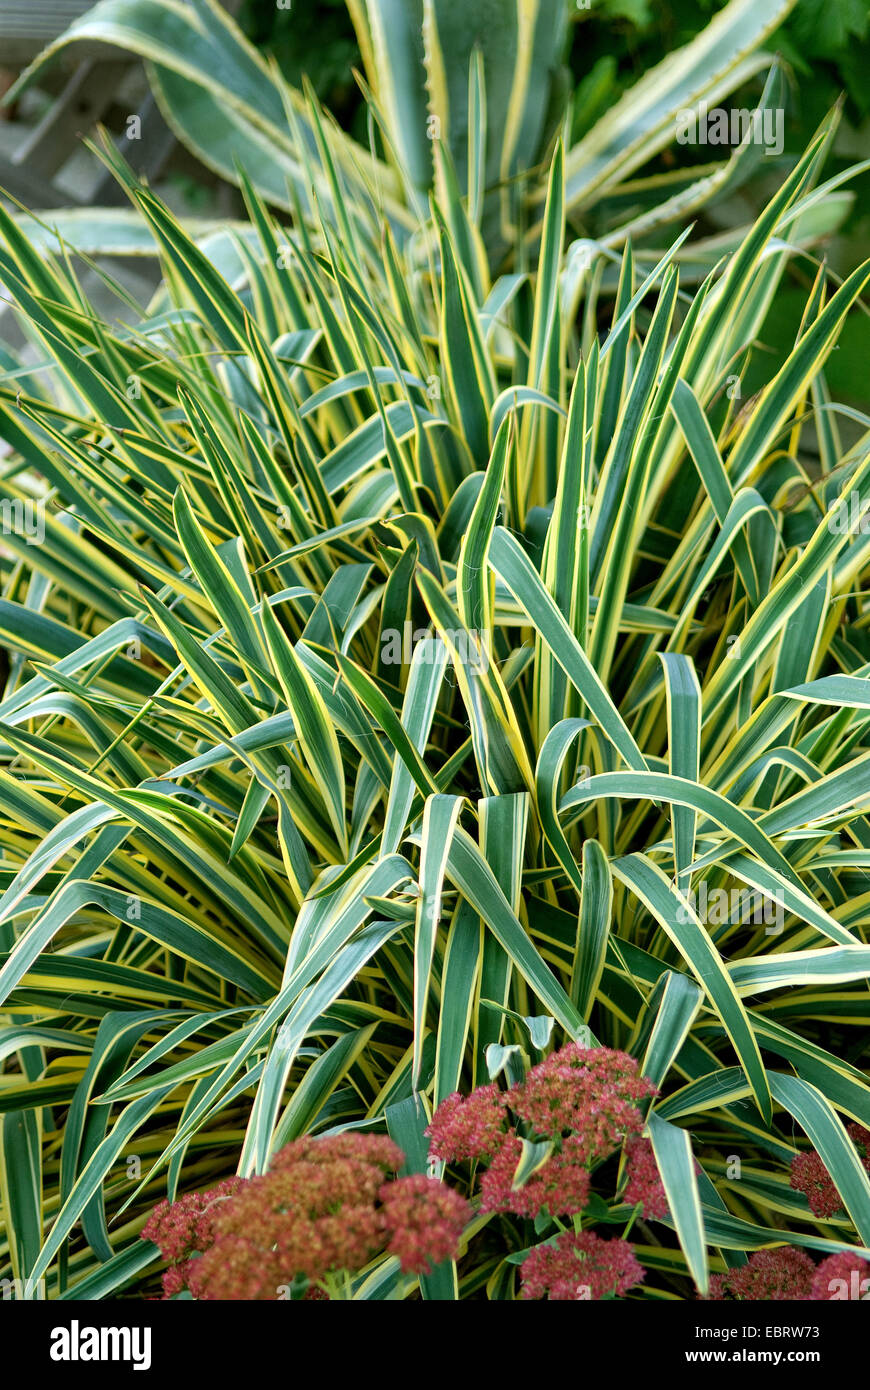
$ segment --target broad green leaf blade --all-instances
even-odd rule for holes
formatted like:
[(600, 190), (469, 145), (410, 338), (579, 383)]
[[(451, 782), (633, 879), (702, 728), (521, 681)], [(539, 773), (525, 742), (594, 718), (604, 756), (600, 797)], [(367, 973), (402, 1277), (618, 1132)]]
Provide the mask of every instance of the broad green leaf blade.
[(704, 1218), (699, 1197), (690, 1137), (687, 1132), (662, 1119), (653, 1111), (648, 1120), (649, 1135), (679, 1241), (699, 1293), (702, 1297), (707, 1294), (709, 1286), (709, 1272)]
[[(387, 1107), (386, 1120), (390, 1136), (405, 1154), (405, 1173), (427, 1173), (429, 1164), (427, 1139), (424, 1132), (430, 1120), (422, 1094), (414, 1092), (411, 1096), (397, 1104)], [(424, 1300), (447, 1301), (457, 1301), (459, 1297), (456, 1266), (454, 1261), (446, 1261), (427, 1274), (419, 1276), (420, 1291)]]
[(581, 901), (574, 958), (571, 974), (571, 997), (582, 1017), (588, 1018), (599, 987), (606, 957), (613, 909), (613, 886), (609, 862), (599, 842), (588, 838), (583, 844)]
[(770, 1072), (768, 1076), (772, 1097), (789, 1112), (808, 1135), (831, 1176), (863, 1244), (870, 1245), (870, 1180), (833, 1107), (816, 1088), (798, 1077)]
[(739, 1057), (760, 1109), (768, 1124), (772, 1118), (771, 1099), (755, 1033), (728, 972), (693, 909), (675, 890), (661, 871), (646, 856), (634, 854), (611, 861), (612, 871), (640, 900), (656, 919), (692, 970), (722, 1022)]

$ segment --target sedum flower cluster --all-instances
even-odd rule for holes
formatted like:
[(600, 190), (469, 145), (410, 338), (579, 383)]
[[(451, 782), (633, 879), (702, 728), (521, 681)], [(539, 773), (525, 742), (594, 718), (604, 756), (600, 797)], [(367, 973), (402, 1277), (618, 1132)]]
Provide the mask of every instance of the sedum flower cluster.
[[(574, 1043), (554, 1053), (529, 1071), (524, 1080), (503, 1091), (495, 1083), (477, 1088), (466, 1098), (454, 1093), (440, 1104), (428, 1129), (431, 1155), (444, 1162), (476, 1161), (485, 1166), (480, 1177), (480, 1208), (486, 1212), (505, 1212), (532, 1219), (543, 1214), (553, 1218), (578, 1216), (589, 1203), (593, 1167), (624, 1147), (626, 1176), (625, 1199), (652, 1220), (667, 1215), (667, 1202), (649, 1142), (641, 1137), (644, 1123), (641, 1105), (658, 1094), (655, 1087), (639, 1073), (637, 1061), (626, 1053), (602, 1047), (589, 1049)], [(565, 1232), (554, 1241), (533, 1249), (522, 1265), (522, 1293), (525, 1298), (601, 1298), (619, 1296), (642, 1279), (643, 1272), (626, 1241), (603, 1240), (591, 1233)], [(552, 1143), (552, 1153), (518, 1186), (514, 1181), (523, 1149), (522, 1138)]]
[[(807, 1196), (810, 1208), (814, 1215), (825, 1218), (833, 1216), (843, 1209), (842, 1200), (827, 1168), (817, 1153), (811, 1150), (797, 1155), (791, 1163), (791, 1187)], [(847, 1133), (855, 1146), (864, 1168), (870, 1173), (870, 1131), (855, 1123), (847, 1125)]]
[(403, 1272), (426, 1273), (436, 1264), (453, 1257), (470, 1209), (459, 1194), (427, 1176), (392, 1177), (405, 1161), (401, 1150), (387, 1137), (350, 1133), (321, 1139), (303, 1138), (288, 1145), (275, 1156), (268, 1173), (247, 1179), (233, 1178), (208, 1191), (158, 1205), (141, 1234), (156, 1243), (170, 1264), (162, 1281), (167, 1299), (186, 1289), (198, 1300), (271, 1300), (288, 1296), (291, 1289), (305, 1287), (305, 1297), (343, 1297), (350, 1277), (383, 1252), (398, 1257)]
[(860, 1255), (844, 1251), (831, 1255), (816, 1265), (806, 1252), (792, 1246), (755, 1251), (744, 1265), (711, 1278), (708, 1298), (713, 1301), (828, 1301), (841, 1298), (863, 1298), (870, 1285), (870, 1266)]
[(644, 1272), (627, 1241), (616, 1239), (603, 1239), (590, 1231), (575, 1233), (565, 1231), (550, 1244), (541, 1245), (532, 1250), (522, 1265), (523, 1286), (521, 1295), (525, 1299), (547, 1299), (551, 1301), (592, 1300), (620, 1297), (643, 1280)]
[[(641, 1138), (643, 1116), (639, 1105), (657, 1095), (656, 1088), (639, 1074), (637, 1060), (620, 1051), (570, 1044), (531, 1069), (523, 1081), (504, 1091), (494, 1084), (477, 1088), (466, 1098), (454, 1093), (440, 1104), (428, 1129), (431, 1156), (446, 1162), (478, 1159), (488, 1165), (481, 1178), (481, 1209), (531, 1216), (545, 1209), (551, 1216), (567, 1216), (582, 1211), (589, 1199), (591, 1168), (625, 1144), (628, 1202), (643, 1205), (645, 1215), (655, 1218), (666, 1213), (664, 1194), (648, 1141)], [(513, 1179), (522, 1149), (520, 1129), (524, 1136), (553, 1142), (553, 1153), (520, 1188), (514, 1189)]]

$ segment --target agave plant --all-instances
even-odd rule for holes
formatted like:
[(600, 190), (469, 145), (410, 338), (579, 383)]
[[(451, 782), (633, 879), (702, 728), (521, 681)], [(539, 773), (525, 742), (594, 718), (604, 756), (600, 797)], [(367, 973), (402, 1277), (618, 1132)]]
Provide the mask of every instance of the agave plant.
[[(34, 63), (11, 97), (61, 51), (79, 44), (111, 44), (144, 58), (157, 100), (170, 127), (207, 167), (238, 184), (240, 168), (263, 200), (317, 225), (322, 214), (341, 232), (349, 216), (360, 234), (376, 242), (380, 215), (386, 209), (397, 239), (411, 238), (428, 216), (428, 195), (437, 184), (443, 202), (451, 185), (467, 199), (469, 230), (477, 256), (495, 269), (508, 259), (520, 270), (540, 241), (550, 151), (565, 114), (569, 90), (562, 67), (571, 18), (586, 17), (566, 0), (483, 0), (464, 6), (452, 0), (347, 0), (363, 60), (370, 111), (370, 149), (357, 144), (317, 107), (311, 94), (297, 91), (251, 45), (216, 0), (101, 0)], [(584, 244), (580, 251), (587, 259), (689, 216), (711, 198), (737, 186), (755, 169), (761, 152), (748, 136), (723, 161), (632, 177), (676, 140), (679, 112), (718, 101), (772, 65), (761, 46), (793, 8), (794, 0), (731, 0), (695, 39), (647, 72), (566, 154), (566, 218)], [(149, 248), (117, 214), (75, 216), (51, 213), (46, 218), (82, 250)], [(781, 107), (785, 96), (778, 76), (766, 85), (758, 106)]]
[[(349, 214), (343, 238), (324, 219), (317, 242), (287, 236), (249, 180), (243, 183), (252, 230), (220, 270), (152, 193), (114, 166), (160, 250), (166, 284), (147, 315), (125, 325), (95, 312), (66, 257), (37, 253), (15, 220), (0, 209), (0, 275), (36, 350), (0, 381), (4, 538), (0, 635), (9, 655), (0, 715), (2, 842), (0, 917), (0, 1195), (6, 1218), (0, 1275), (54, 1298), (98, 1298), (153, 1278), (158, 1251), (138, 1235), (158, 1199), (265, 1170), (274, 1151), (301, 1135), (386, 1127), (414, 1170), (426, 1169), (425, 1127), (434, 1105), (572, 1040), (626, 1049), (660, 1093), (647, 1123), (671, 1212), (635, 1237), (648, 1291), (688, 1297), (754, 1250), (783, 1242), (820, 1252), (870, 1248), (870, 1182), (844, 1122), (870, 1123), (866, 1064), (870, 680), (863, 584), (869, 553), (870, 422), (829, 399), (824, 364), (870, 280), (868, 264), (835, 289), (818, 269), (792, 350), (756, 396), (740, 386), (778, 288), (804, 224), (832, 188), (818, 181), (831, 126), (816, 139), (736, 250), (691, 294), (681, 287), (673, 246), (642, 276), (626, 246), (610, 323), (565, 320), (558, 283), (568, 198), (561, 146), (550, 167), (538, 272), (481, 289), (453, 202), (435, 203), (438, 258), (406, 277), (386, 223), (378, 279)], [(401, 1285), (388, 1261), (367, 1270), (356, 1296), (514, 1297), (515, 1273), (499, 1223), (478, 1215), (466, 1231), (459, 1263)], [(789, 1184), (790, 1160), (811, 1148), (828, 1168), (845, 1210), (821, 1219)], [(741, 906), (717, 922), (700, 900), (738, 889), (778, 904), (774, 926)]]

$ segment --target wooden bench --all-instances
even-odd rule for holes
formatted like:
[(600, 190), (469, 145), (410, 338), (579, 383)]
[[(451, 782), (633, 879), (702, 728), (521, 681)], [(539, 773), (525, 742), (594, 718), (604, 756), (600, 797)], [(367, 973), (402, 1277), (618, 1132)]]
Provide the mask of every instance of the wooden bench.
[(93, 7), (89, 0), (0, 0), (0, 65), (12, 69), (20, 69), (26, 66), (47, 46), (61, 35), (77, 19)]
[[(76, 200), (56, 187), (54, 179), (79, 144), (117, 99), (120, 85), (136, 60), (118, 48), (100, 44), (76, 44), (60, 59), (62, 86), (43, 118), (26, 133), (11, 158), (0, 155), (0, 188), (32, 209), (58, 207)], [(93, 6), (85, 0), (0, 0), (0, 67), (16, 71), (25, 67), (50, 43)], [(139, 118), (138, 139), (122, 138), (118, 146), (138, 171), (152, 178), (159, 173), (174, 143), (150, 92), (134, 114)], [(123, 203), (124, 197), (113, 180), (106, 175), (86, 202), (96, 204)]]

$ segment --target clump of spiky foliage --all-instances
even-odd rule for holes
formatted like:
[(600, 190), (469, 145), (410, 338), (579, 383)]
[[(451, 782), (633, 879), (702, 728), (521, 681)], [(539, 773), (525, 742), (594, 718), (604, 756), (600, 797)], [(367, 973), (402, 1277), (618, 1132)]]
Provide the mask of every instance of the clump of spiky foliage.
[[(862, 1062), (868, 1023), (869, 668), (863, 584), (870, 542), (858, 525), (870, 502), (870, 435), (827, 397), (824, 363), (870, 278), (866, 265), (835, 290), (818, 271), (794, 348), (757, 397), (741, 399), (738, 384), (818, 189), (823, 133), (731, 256), (691, 295), (681, 291), (671, 249), (640, 284), (627, 249), (611, 321), (575, 326), (559, 297), (565, 184), (558, 151), (551, 172), (540, 265), (534, 279), (482, 281), (447, 206), (429, 269), (412, 271), (384, 231), (382, 281), (355, 237), (291, 235), (246, 187), (253, 230), (222, 274), (148, 191), (127, 184), (162, 251), (166, 287), (146, 318), (126, 327), (95, 314), (65, 260), (37, 257), (16, 223), (0, 212), (0, 276), (38, 347), (37, 359), (0, 384), (6, 526), (0, 630), (10, 658), (0, 713), (2, 822), (2, 1195), (8, 1223), (0, 1274), (46, 1279), (50, 1296), (99, 1297), (154, 1270), (156, 1251), (136, 1237), (157, 1200), (266, 1170), (271, 1153), (298, 1136), (362, 1124), (389, 1134), (422, 1172), (431, 1108), (573, 1039), (628, 1051), (659, 1094), (646, 1125), (672, 1216), (632, 1233), (647, 1292), (703, 1293), (722, 1259), (780, 1242), (825, 1252), (870, 1244), (870, 1181), (843, 1123), (870, 1119)], [(459, 1267), (437, 1273), (448, 1296), (516, 1297), (517, 1277), (499, 1215), (481, 1223)], [(821, 1220), (790, 1185), (790, 1161), (809, 1141), (841, 1194), (843, 1212)], [(781, 909), (774, 926), (741, 907), (720, 921), (696, 913), (701, 889), (756, 889)], [(357, 1297), (381, 1296), (398, 1274), (378, 1266), (360, 1275)]]

